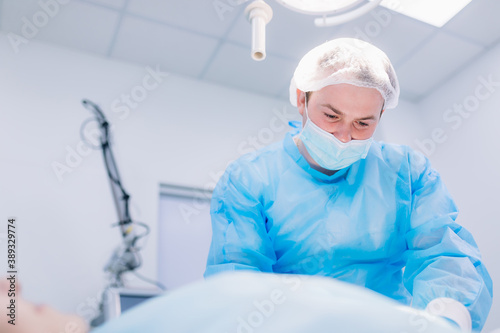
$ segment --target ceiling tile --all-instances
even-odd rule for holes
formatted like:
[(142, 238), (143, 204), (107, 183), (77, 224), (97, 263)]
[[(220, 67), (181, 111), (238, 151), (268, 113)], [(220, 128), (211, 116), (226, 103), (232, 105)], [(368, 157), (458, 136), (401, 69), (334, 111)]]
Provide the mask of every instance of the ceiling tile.
[(205, 67), (207, 62), (211, 57), (218, 43), (216, 39), (191, 33), (157, 23), (146, 21), (132, 17), (125, 16), (122, 22), (121, 28), (118, 34), (111, 56), (123, 60), (155, 66), (160, 65), (163, 70), (167, 70), (173, 72), (195, 77), (199, 75)]
[(84, 1), (90, 3), (98, 4), (101, 5), (118, 9), (122, 9), (125, 5), (125, 0), (81, 0), (79, 1)]
[(500, 38), (499, 18), (500, 8), (500, 1), (486, 0), (474, 0), (462, 11), (459, 13), (443, 27), (444, 30), (477, 42), (485, 46), (489, 46)]
[(408, 95), (415, 95), (419, 98), (423, 97), (433, 88), (447, 79), (450, 75), (466, 66), (476, 56), (484, 49), (474, 44), (468, 43), (460, 39), (443, 32), (439, 32), (432, 38), (420, 49), (413, 54), (408, 60), (396, 68), (402, 90), (406, 90)]
[(417, 45), (433, 34), (436, 30), (434, 27), (416, 20), (412, 19), (383, 7), (379, 7), (371, 12), (355, 20), (342, 25), (338, 36), (359, 38), (375, 45), (385, 52), (391, 60), (394, 66), (398, 63), (414, 50)]
[(241, 9), (241, 5), (232, 5), (236, 1), (221, 0), (217, 1), (213, 0), (185, 0), (181, 1), (147, 0), (130, 0), (127, 11), (147, 18), (163, 22), (175, 27), (182, 28), (192, 32), (197, 32), (214, 36), (219, 36), (225, 33), (237, 14)]
[[(4, 14), (2, 16), (3, 22), (2, 27), (4, 31), (17, 34), (30, 40), (35, 39), (57, 44), (87, 52), (92, 52), (100, 54), (106, 54), (118, 22), (119, 14), (115, 11), (83, 2), (72, 1), (67, 4), (61, 5), (56, 1), (57, 6), (42, 7), (40, 3), (47, 3), (31, 0), (23, 0), (22, 3), (17, 1), (5, 1), (2, 9)], [(20, 44), (19, 50), (26, 45)]]
[(11, 32), (19, 34), (23, 25), (22, 17), (25, 16), (30, 19), (34, 13), (41, 10), (41, 8), (36, 0), (25, 0), (21, 5), (20, 1), (9, 0), (5, 1), (2, 0), (1, 5), (2, 5), (1, 12), (1, 22), (2, 30), (6, 32)]
[(288, 86), (291, 77), (295, 68), (296, 63), (279, 58), (268, 54), (264, 61), (254, 61), (251, 57), (249, 48), (229, 43), (225, 43), (220, 49), (212, 63), (206, 72), (205, 79), (224, 85), (239, 89), (247, 90), (268, 95), (275, 96), (281, 93), (284, 87)]

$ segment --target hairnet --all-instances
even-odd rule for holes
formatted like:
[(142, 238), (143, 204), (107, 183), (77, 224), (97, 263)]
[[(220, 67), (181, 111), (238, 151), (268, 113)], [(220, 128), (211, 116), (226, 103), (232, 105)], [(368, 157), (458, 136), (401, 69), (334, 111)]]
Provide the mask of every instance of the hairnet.
[(362, 40), (351, 38), (339, 38), (324, 43), (309, 51), (300, 61), (294, 73), (290, 86), (290, 101), (295, 107), (297, 103), (297, 88), (304, 92), (321, 90), (325, 86), (344, 83), (361, 87), (374, 88), (380, 92), (385, 101), (384, 108), (391, 109), (397, 107), (400, 90), (397, 77), (393, 66), (385, 53), (373, 45)]

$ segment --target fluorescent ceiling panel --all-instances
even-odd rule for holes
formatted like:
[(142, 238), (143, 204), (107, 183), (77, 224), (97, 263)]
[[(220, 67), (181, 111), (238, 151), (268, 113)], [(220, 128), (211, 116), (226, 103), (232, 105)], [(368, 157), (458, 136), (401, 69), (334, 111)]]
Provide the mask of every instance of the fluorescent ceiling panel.
[(416, 19), (440, 28), (444, 25), (467, 5), (472, 1), (470, 0), (382, 0), (381, 5), (392, 10)]
[(276, 0), (278, 2), (286, 7), (299, 12), (307, 14), (318, 15), (333, 13), (337, 11), (343, 11), (352, 7), (360, 3), (364, 2), (364, 0), (334, 0), (336, 1), (328, 0)]

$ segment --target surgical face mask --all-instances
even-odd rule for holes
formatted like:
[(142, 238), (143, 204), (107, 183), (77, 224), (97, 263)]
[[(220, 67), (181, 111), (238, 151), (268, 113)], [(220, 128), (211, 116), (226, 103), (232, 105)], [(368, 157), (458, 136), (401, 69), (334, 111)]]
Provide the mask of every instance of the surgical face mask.
[(366, 157), (373, 140), (372, 138), (364, 140), (354, 140), (344, 143), (338, 139), (332, 134), (322, 129), (311, 121), (308, 114), (307, 101), (306, 96), (305, 104), (305, 108), (307, 120), (302, 130), (299, 134), (300, 139), (307, 149), (308, 152), (315, 162), (322, 167), (329, 170), (339, 170), (348, 167), (357, 161)]

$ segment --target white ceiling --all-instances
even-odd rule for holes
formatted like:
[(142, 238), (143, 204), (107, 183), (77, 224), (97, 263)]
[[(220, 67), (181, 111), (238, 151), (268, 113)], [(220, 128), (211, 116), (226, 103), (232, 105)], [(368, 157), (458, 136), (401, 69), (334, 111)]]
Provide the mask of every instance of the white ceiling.
[[(462, 68), (473, 61), (498, 42), (500, 38), (500, 27), (498, 15), (500, 11), (500, 0), (474, 0), (461, 12), (442, 28), (437, 28), (380, 7), (374, 11), (379, 14), (378, 18), (371, 13), (354, 21), (337, 27), (319, 28), (314, 26), (313, 17), (296, 13), (283, 7), (273, 0), (267, 0), (274, 10), (274, 17), (267, 27), (267, 59), (258, 63), (250, 58), (251, 28), (244, 15), (245, 0), (0, 0), (0, 30), (22, 35), (25, 22), (43, 18), (41, 3), (60, 3), (59, 8), (51, 7), (52, 16), (33, 38), (79, 50), (129, 62), (154, 66), (159, 65), (162, 70), (245, 90), (281, 98), (288, 98), (288, 84), (298, 60), (311, 48), (329, 39), (337, 37), (360, 37), (373, 43), (385, 51), (391, 59), (399, 76), (403, 97), (412, 101), (419, 101), (435, 88), (443, 84)], [(225, 7), (226, 11), (215, 10), (217, 5)]]

